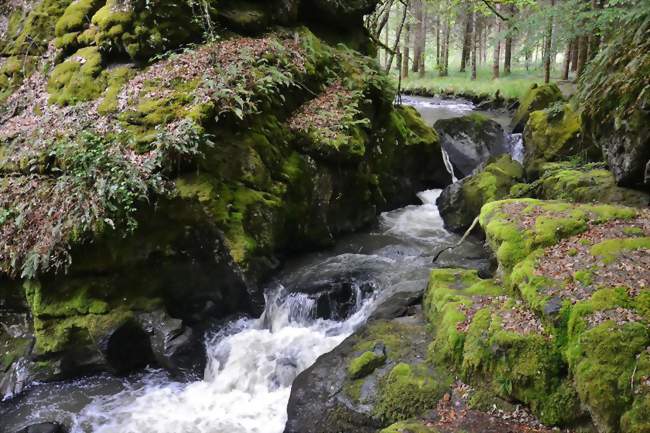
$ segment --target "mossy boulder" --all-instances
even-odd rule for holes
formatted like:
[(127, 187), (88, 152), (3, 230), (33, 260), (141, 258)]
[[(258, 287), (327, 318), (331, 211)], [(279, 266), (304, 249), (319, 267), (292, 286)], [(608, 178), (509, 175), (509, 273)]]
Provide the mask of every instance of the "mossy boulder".
[(511, 187), (523, 179), (523, 167), (517, 162), (512, 160), (509, 155), (503, 155), (497, 158), (490, 158), (484, 168), (444, 189), (437, 201), (438, 207), (447, 229), (456, 232), (461, 232), (469, 228), (475, 218), (479, 215), (481, 207), (485, 204), (495, 200), (499, 200), (508, 197)]
[[(426, 347), (431, 338), (420, 315), (373, 321), (356, 332), (331, 352), (320, 357), (315, 364), (299, 375), (294, 382), (288, 407), (288, 421), (285, 429), (286, 433), (331, 433), (343, 431), (355, 431), (373, 433), (393, 422), (419, 415), (434, 406), (437, 400), (448, 390), (451, 380), (444, 370), (434, 368), (426, 362)], [(351, 370), (357, 371), (358, 365), (368, 365), (369, 359), (374, 364), (372, 370), (365, 370), (363, 376), (349, 374)], [(331, 389), (341, 389), (340, 393), (332, 394)]]
[(574, 109), (569, 103), (562, 105), (555, 105), (545, 110), (534, 111), (530, 115), (524, 130), (524, 142), (525, 146), (524, 165), (528, 177), (534, 179), (539, 175), (540, 165), (546, 162), (555, 162), (573, 157), (578, 158), (585, 162), (599, 160), (602, 156), (600, 150), (593, 145), (590, 139), (583, 136), (581, 114)]
[(536, 316), (514, 299), (508, 297), (500, 286), (492, 280), (480, 280), (474, 271), (455, 269), (432, 270), (424, 306), (431, 324), (438, 331), (430, 348), (430, 356), (438, 362), (447, 364), (470, 382), (488, 389), (494, 395), (506, 399), (521, 401), (529, 405), (535, 415), (547, 424), (562, 425), (572, 424), (582, 417), (576, 392), (562, 375), (565, 367), (559, 350), (555, 346), (552, 336)]
[(650, 19), (650, 11), (645, 9), (637, 14), (631, 14), (621, 26), (616, 35), (598, 55), (590, 62), (579, 82), (577, 97), (580, 105), (584, 107), (583, 117), (585, 133), (601, 148), (607, 162), (615, 177), (617, 183), (622, 186), (643, 186), (647, 189), (650, 184), (650, 132), (647, 126), (650, 122), (650, 114), (647, 108), (650, 104), (650, 95), (647, 91), (650, 57), (647, 38), (641, 36), (648, 32)]
[(602, 166), (597, 164), (577, 165), (570, 163), (544, 163), (539, 166), (539, 179), (530, 184), (519, 184), (512, 187), (511, 192), (511, 197), (532, 197), (547, 200), (562, 200), (570, 202), (587, 203), (596, 202), (618, 204), (637, 207), (644, 207), (650, 205), (650, 195), (641, 191), (617, 186), (614, 175)]
[(533, 84), (529, 90), (520, 98), (519, 105), (515, 113), (511, 122), (512, 133), (522, 133), (527, 122), (532, 112), (545, 109), (549, 107), (553, 104), (563, 100), (562, 92), (557, 85), (555, 83), (542, 85)]
[(495, 121), (479, 113), (473, 113), (465, 116), (435, 121), (434, 128), (441, 137), (441, 146), (449, 156), (449, 160), (453, 166), (456, 177), (460, 179), (469, 175), (478, 167), (491, 157), (500, 155), (508, 152), (505, 133), (500, 125)]

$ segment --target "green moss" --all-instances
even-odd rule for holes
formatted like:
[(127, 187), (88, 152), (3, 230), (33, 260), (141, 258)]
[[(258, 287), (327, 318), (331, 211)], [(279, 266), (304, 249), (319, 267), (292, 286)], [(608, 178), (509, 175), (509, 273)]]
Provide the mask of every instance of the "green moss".
[(348, 366), (348, 376), (352, 379), (360, 379), (372, 373), (377, 368), (384, 364), (386, 360), (386, 356), (382, 354), (378, 354), (370, 351), (367, 351), (362, 354), (350, 362)]
[(512, 123), (516, 129), (523, 129), (531, 113), (538, 110), (542, 110), (548, 107), (552, 104), (563, 99), (561, 91), (555, 84), (541, 85), (534, 84), (529, 90), (529, 91), (520, 98), (519, 106), (513, 117)]
[(69, 5), (65, 10), (64, 14), (60, 17), (56, 23), (55, 30), (57, 46), (66, 50), (74, 46), (77, 42), (77, 37), (85, 28), (90, 22), (92, 16), (102, 4), (104, 0), (76, 0)]
[(114, 113), (118, 111), (118, 97), (124, 85), (131, 79), (134, 74), (133, 68), (127, 67), (117, 67), (105, 72), (107, 73), (108, 79), (108, 84), (102, 100), (97, 109), (100, 114), (105, 115), (110, 113)]
[(448, 362), (457, 363), (461, 362), (465, 337), (465, 333), (458, 330), (458, 325), (466, 320), (466, 315), (463, 311), (463, 306), (471, 306), (473, 302), (472, 296), (498, 296), (504, 293), (503, 289), (491, 280), (481, 280), (476, 271), (457, 269), (435, 269), (431, 273), (429, 282), (423, 303), (424, 311), (428, 320), (436, 331), (436, 336), (429, 349), (430, 357), (439, 362)]
[(48, 82), (48, 91), (50, 94), (50, 103), (62, 105), (73, 105), (78, 102), (92, 100), (98, 97), (104, 90), (106, 85), (106, 81), (102, 71), (102, 56), (96, 47), (87, 47), (79, 50), (64, 62), (56, 66), (52, 73)]
[(591, 247), (591, 253), (595, 256), (600, 257), (604, 263), (612, 263), (622, 252), (631, 250), (646, 249), (650, 249), (650, 237), (645, 237), (641, 238), (611, 239), (601, 242)]
[(403, 421), (391, 425), (380, 431), (380, 433), (404, 433), (408, 432), (411, 433), (438, 433), (438, 430), (427, 426), (423, 423), (416, 421)]
[(444, 393), (447, 388), (448, 384), (441, 384), (436, 382), (425, 368), (421, 366), (411, 366), (403, 362), (394, 367), (391, 371), (382, 381), (379, 392), (378, 401), (374, 409), (374, 415), (386, 423), (392, 423), (416, 416), (435, 405), (437, 401)]
[(71, 0), (43, 0), (28, 14), (25, 20), (21, 31), (16, 37), (13, 43), (4, 49), (6, 53), (14, 55), (23, 55), (25, 54), (38, 55), (45, 51), (50, 40), (53, 39), (55, 24), (62, 15), (67, 7), (71, 2)]
[(647, 394), (636, 399), (632, 408), (623, 415), (621, 419), (621, 433), (645, 433), (650, 431), (650, 394)]
[(386, 350), (387, 361), (396, 362), (411, 356), (414, 349), (410, 343), (409, 336), (422, 331), (419, 326), (395, 322), (396, 321), (374, 321), (368, 325), (360, 336), (360, 340), (354, 347), (354, 351), (359, 352), (370, 352), (378, 345), (384, 345)]

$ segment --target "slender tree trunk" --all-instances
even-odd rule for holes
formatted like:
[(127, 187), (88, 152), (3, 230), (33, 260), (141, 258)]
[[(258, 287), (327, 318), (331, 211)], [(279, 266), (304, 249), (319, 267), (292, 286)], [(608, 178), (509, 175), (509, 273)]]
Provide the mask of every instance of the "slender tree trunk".
[(588, 48), (588, 37), (584, 36), (579, 37), (578, 59), (575, 79), (578, 79), (581, 75), (584, 69), (585, 64), (587, 60)]
[(465, 19), (466, 23), (465, 24), (463, 39), (463, 44), (461, 58), (461, 63), (459, 72), (465, 72), (471, 49), (472, 29), (472, 13), (468, 10), (465, 14), (466, 18)]
[(440, 21), (439, 17), (436, 17), (435, 24), (435, 30), (436, 52), (436, 66), (439, 66), (440, 64)]
[(446, 30), (445, 35), (445, 41), (444, 60), (444, 64), (445, 76), (448, 76), (449, 72), (449, 61), (450, 43), (451, 23), (448, 17), (445, 26)]
[(577, 70), (578, 59), (579, 43), (579, 37), (578, 39), (577, 37), (572, 39), (571, 44), (571, 64), (570, 68), (571, 72), (576, 72)]
[[(544, 66), (544, 83), (550, 83), (551, 63), (551, 54), (553, 34), (553, 15), (549, 16), (549, 17), (546, 35), (545, 51)], [(551, 10), (555, 4), (555, 0), (550, 0)]]
[(402, 78), (407, 78), (409, 74), (409, 67), (410, 45), (410, 37), (411, 29), (410, 22), (405, 25), (404, 33), (405, 32), (404, 36), (403, 51), (402, 49), (403, 54), (402, 69)]
[[(501, 43), (499, 34), (501, 30), (501, 25), (500, 18), (496, 17), (495, 16), (494, 35), (493, 63), (493, 79), (499, 78), (500, 74), (500, 57)], [(496, 4), (495, 7), (498, 12), (499, 8), (499, 4)]]
[[(385, 70), (387, 74), (390, 73), (395, 54), (399, 49), (399, 44), (401, 40), (401, 36), (404, 25), (406, 20), (407, 14), (407, 4), (404, 4), (402, 17), (399, 25), (397, 31), (395, 41), (393, 48), (393, 52), (390, 55), (388, 63)], [(401, 66), (401, 61), (398, 60), (397, 67), (398, 73)]]
[(420, 62), (420, 67), (419, 71), (420, 77), (424, 77), (426, 72), (426, 50), (427, 32), (428, 12), (427, 7), (427, 3), (423, 1), (423, 14), (421, 26), (421, 31)]
[(483, 33), (482, 48), (482, 64), (486, 64), (487, 62), (487, 40), (489, 31), (488, 26), (484, 25), (482, 35)]
[(477, 80), (477, 53), (478, 47), (480, 40), (480, 23), (478, 15), (475, 13), (473, 13), (473, 30), (474, 28), (473, 37), (471, 51), (471, 80)]
[(564, 80), (568, 80), (569, 76), (570, 67), (573, 42), (572, 41), (568, 41), (565, 53), (563, 67), (562, 79)]
[[(389, 40), (390, 26), (385, 24), (384, 29), (384, 43), (387, 48), (389, 45)], [(388, 50), (384, 50), (384, 65), (387, 66), (388, 64), (389, 52)], [(390, 9), (389, 7), (386, 13), (386, 21), (388, 24), (390, 17)]]
[(515, 15), (515, 9), (513, 5), (509, 9), (510, 15), (509, 13), (510, 18), (507, 23), (507, 32), (505, 40), (504, 57), (503, 76), (509, 76), (511, 72), (512, 53), (513, 39), (512, 34), (513, 30), (512, 25), (512, 21)]
[(413, 33), (413, 53), (412, 72), (418, 72), (419, 70), (420, 57), (421, 41), (422, 36), (421, 31), (423, 0), (414, 0), (413, 6), (415, 17), (415, 22), (412, 27)]

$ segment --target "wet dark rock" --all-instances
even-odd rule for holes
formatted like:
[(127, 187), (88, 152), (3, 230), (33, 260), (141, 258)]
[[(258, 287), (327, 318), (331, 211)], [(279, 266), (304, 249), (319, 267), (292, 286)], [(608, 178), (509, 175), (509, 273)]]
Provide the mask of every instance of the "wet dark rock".
[(202, 340), (192, 328), (184, 325), (182, 320), (170, 317), (166, 312), (159, 310), (154, 312), (141, 314), (138, 319), (149, 336), (152, 353), (156, 363), (178, 377), (189, 379), (195, 379), (201, 377), (207, 361), (205, 350)]
[[(289, 416), (284, 433), (338, 433), (342, 432), (373, 433), (388, 424), (381, 414), (380, 403), (389, 397), (383, 385), (384, 379), (398, 364), (407, 371), (426, 371), (426, 379), (436, 384), (431, 390), (433, 400), (448, 386), (448, 378), (425, 367), (426, 350), (430, 338), (420, 313), (416, 315), (386, 320), (373, 320), (349, 337), (334, 350), (321, 356), (313, 365), (298, 376), (293, 384), (287, 411)], [(364, 376), (356, 379), (349, 376), (349, 364), (367, 351), (372, 351), (382, 363), (378, 363)]]
[(376, 308), (369, 318), (370, 321), (375, 320), (388, 320), (399, 317), (402, 317), (412, 312), (413, 307), (421, 303), (426, 283), (424, 282), (422, 286), (419, 290), (411, 291), (401, 291), (389, 297)]
[(523, 179), (523, 167), (517, 162), (512, 160), (509, 155), (503, 155), (497, 158), (490, 159), (484, 168), (480, 168), (473, 174), (445, 188), (436, 202), (447, 229), (454, 232), (463, 232), (471, 226), (475, 218), (479, 215), (481, 207), (486, 203), (507, 197), (512, 186)]
[(459, 179), (468, 176), (478, 167), (492, 156), (497, 156), (508, 152), (507, 140), (503, 129), (497, 122), (477, 113), (461, 117), (437, 120), (433, 127), (439, 133), (442, 147), (447, 153), (454, 168), (454, 173)]
[(27, 427), (15, 433), (63, 433), (65, 432), (64, 428), (60, 424), (52, 422), (45, 422), (43, 423), (35, 424)]

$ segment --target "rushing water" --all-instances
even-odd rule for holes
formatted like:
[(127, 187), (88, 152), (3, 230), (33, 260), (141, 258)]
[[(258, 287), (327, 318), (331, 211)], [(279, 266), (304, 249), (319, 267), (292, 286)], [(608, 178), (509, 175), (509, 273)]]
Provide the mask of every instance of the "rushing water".
[[(155, 370), (120, 379), (105, 375), (64, 383), (35, 386), (21, 397), (0, 405), (0, 417), (8, 433), (34, 422), (57, 421), (70, 426), (72, 432), (117, 433), (282, 433), (286, 419), (286, 408), (293, 379), (319, 356), (335, 347), (365, 321), (376, 305), (395, 292), (421, 290), (425, 287), (432, 257), (440, 247), (456, 241), (458, 237), (445, 231), (435, 203), (440, 191), (432, 190), (418, 195), (423, 203), (382, 214), (379, 227), (371, 232), (354, 235), (340, 241), (335, 248), (290, 261), (275, 283), (267, 290), (265, 311), (260, 318), (240, 319), (210, 335), (206, 343), (208, 363), (203, 380), (191, 383), (173, 382), (164, 372)], [(333, 281), (348, 281), (356, 290), (356, 302), (349, 317), (341, 321), (316, 319), (314, 298), (301, 290), (306, 287)], [(459, 250), (443, 255), (442, 264), (466, 262), (475, 267), (478, 263), (464, 257), (476, 255), (477, 245), (469, 243)], [(373, 287), (374, 292), (362, 291), (362, 287)]]

